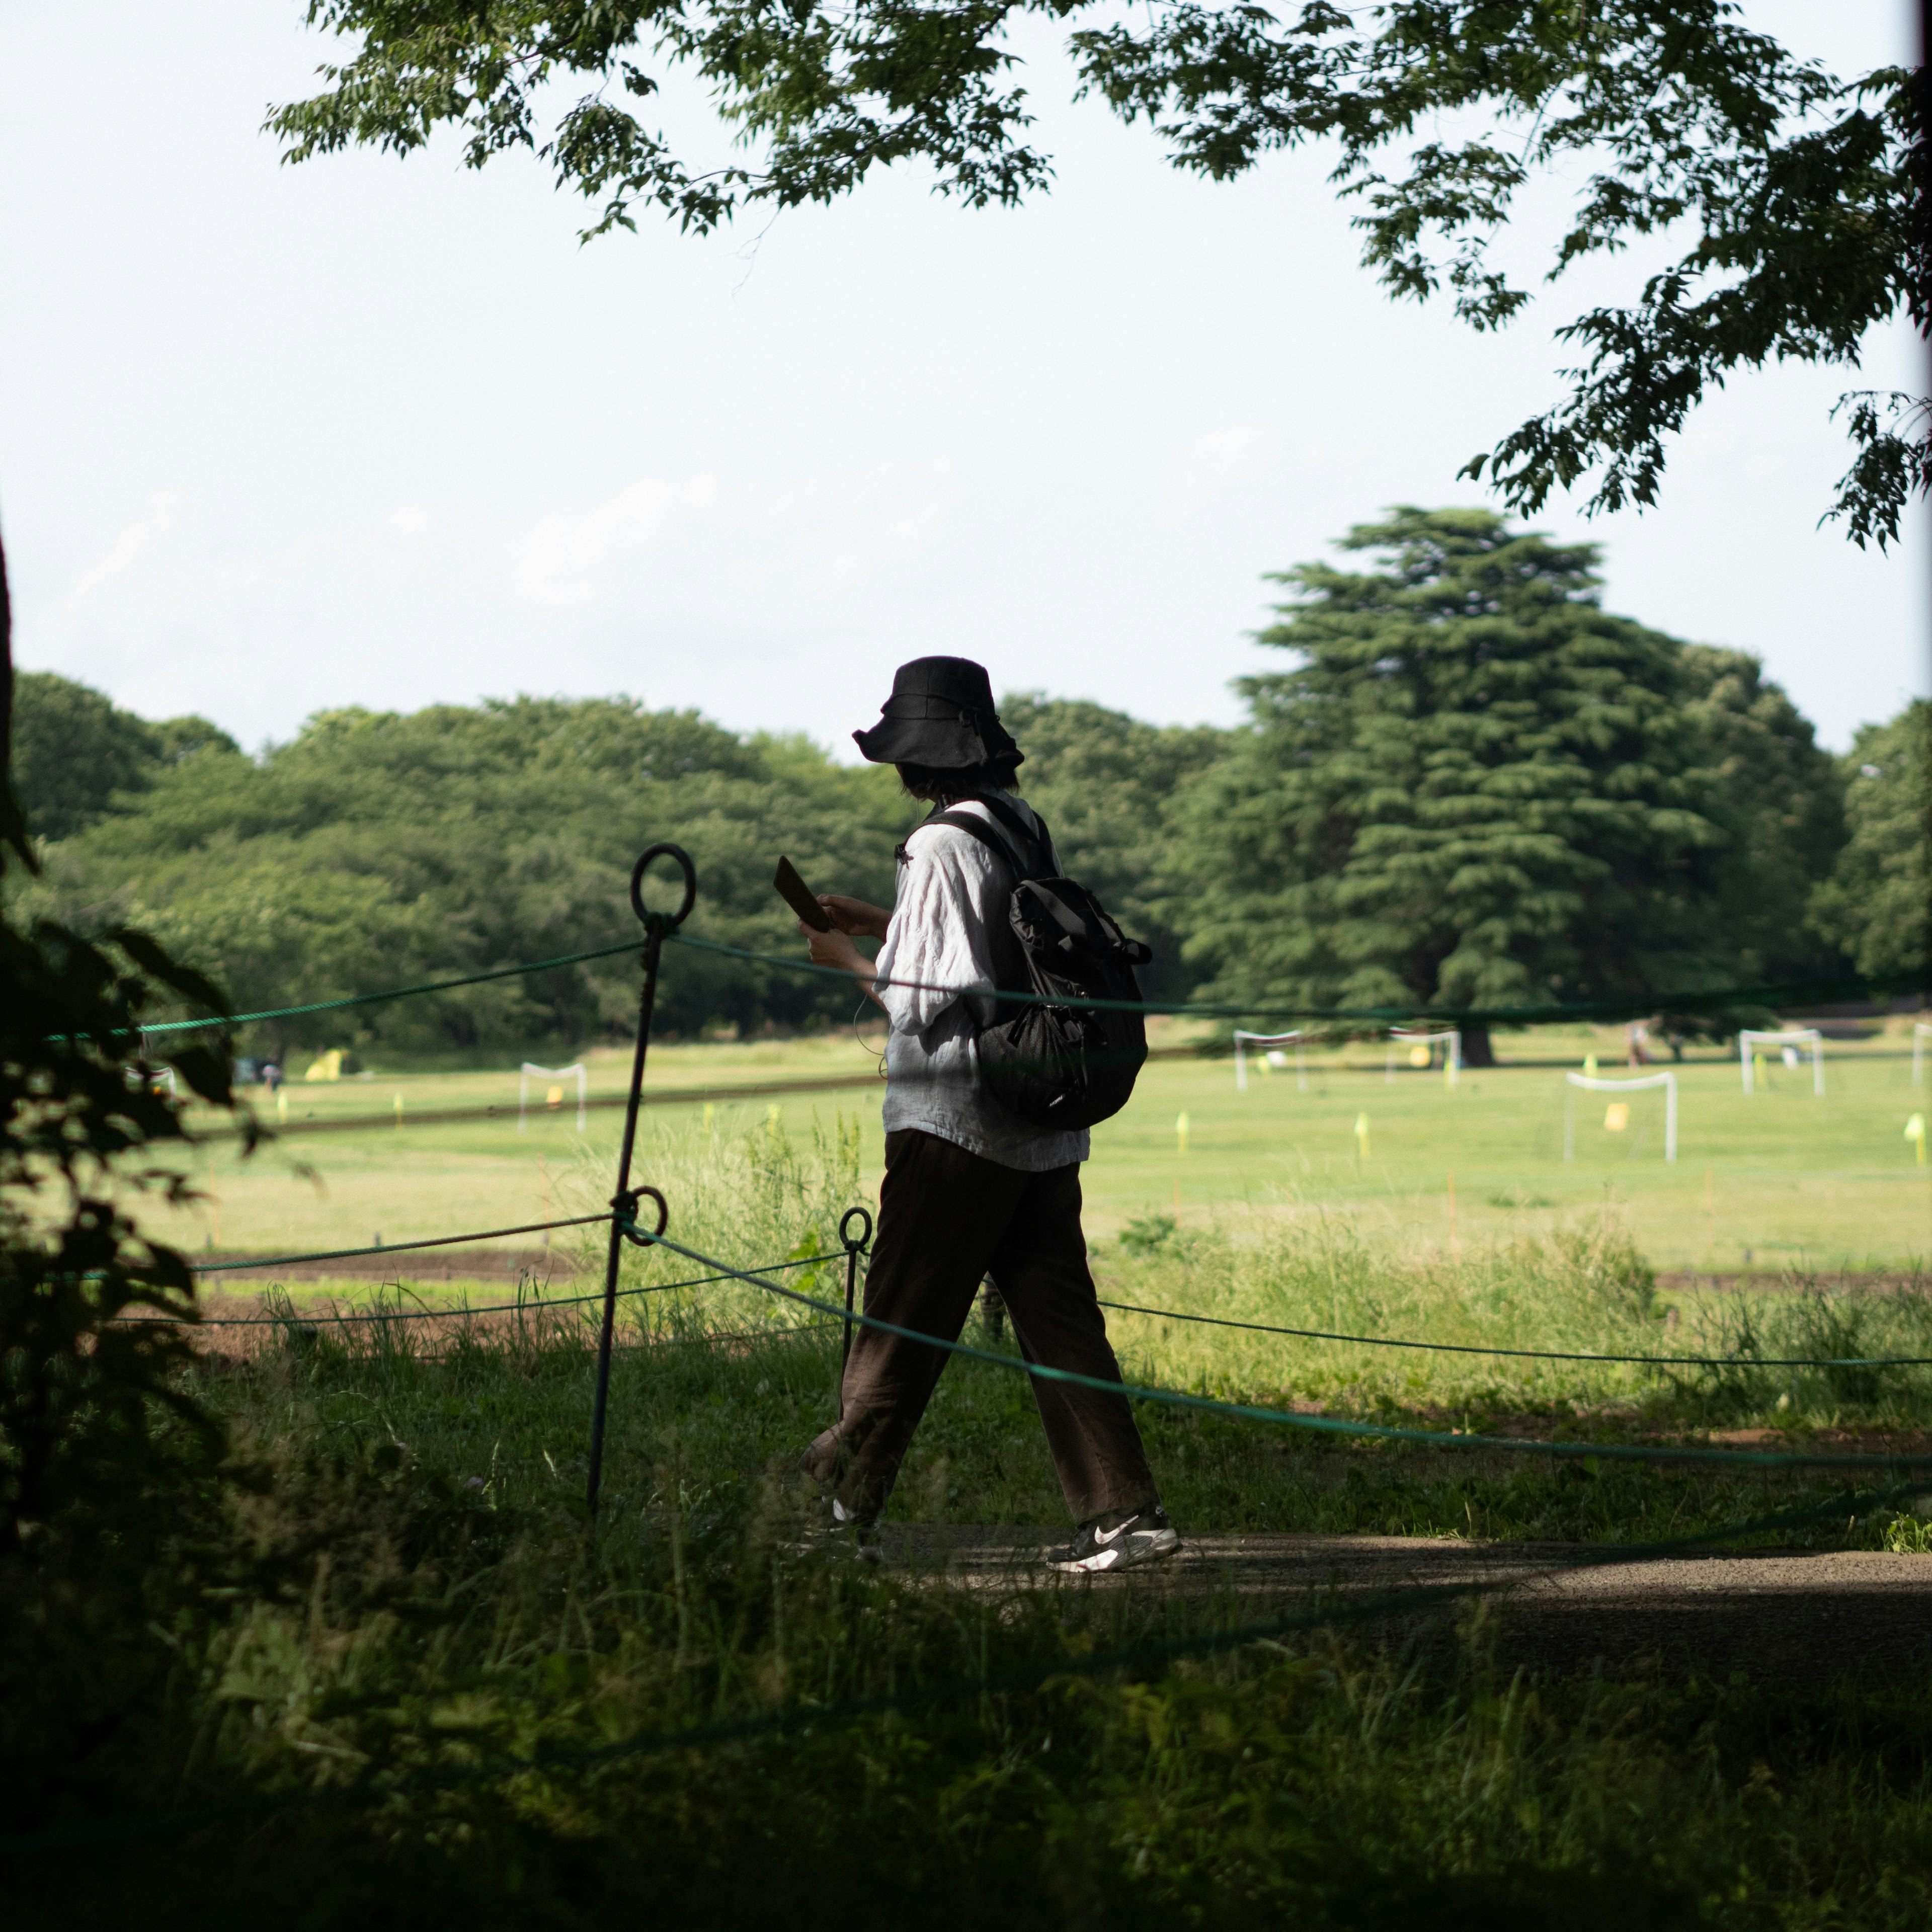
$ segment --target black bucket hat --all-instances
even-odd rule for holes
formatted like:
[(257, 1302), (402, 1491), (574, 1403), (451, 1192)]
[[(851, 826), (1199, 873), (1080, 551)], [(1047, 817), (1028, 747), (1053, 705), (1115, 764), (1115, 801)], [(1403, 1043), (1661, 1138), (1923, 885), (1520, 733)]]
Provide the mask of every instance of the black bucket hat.
[(899, 667), (878, 725), (852, 734), (863, 756), (872, 762), (918, 764), (939, 770), (961, 770), (1002, 759), (1021, 763), (1024, 754), (998, 718), (987, 671), (975, 662), (945, 656), (919, 658)]

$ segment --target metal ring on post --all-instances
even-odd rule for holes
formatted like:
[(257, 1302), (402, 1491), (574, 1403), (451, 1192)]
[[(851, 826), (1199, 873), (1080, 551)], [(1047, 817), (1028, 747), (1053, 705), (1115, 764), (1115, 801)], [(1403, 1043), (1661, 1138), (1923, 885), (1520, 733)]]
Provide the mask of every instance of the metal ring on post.
[[(644, 928), (640, 958), (642, 973), (634, 1048), (614, 1184), (591, 1429), (590, 1462), (586, 1492), (586, 1511), (594, 1521), (599, 1495), (621, 1254), (626, 1238), (639, 1246), (650, 1246), (662, 1234), (669, 1216), (664, 1196), (654, 1188), (632, 1189), (631, 1176), (662, 944), (667, 935), (684, 922), (694, 904), (698, 888), (696, 869), (688, 853), (674, 844), (659, 842), (641, 853), (632, 870), (630, 882), (631, 904)], [(642, 886), (649, 865), (658, 857), (670, 857), (680, 868), (685, 884), (682, 902), (674, 916), (650, 910), (644, 903)], [(656, 1201), (659, 1212), (656, 1228), (647, 1234), (635, 1226), (636, 1204), (646, 1194)]]
[[(838, 1226), (838, 1234), (846, 1254), (845, 1310), (838, 1383), (836, 1390), (836, 1415), (842, 1426), (845, 1415), (844, 1382), (853, 1343), (854, 1322), (854, 1317), (860, 1258), (868, 1249), (874, 1232), (874, 1221), (868, 1209), (856, 1204), (844, 1211)], [(862, 1224), (863, 1231), (855, 1238), (849, 1231), (856, 1216)]]
[[(649, 926), (654, 919), (659, 920), (666, 931), (676, 930), (691, 912), (697, 896), (698, 880), (694, 862), (682, 848), (672, 842), (658, 842), (646, 848), (635, 862), (631, 878), (630, 898), (634, 912), (641, 923)], [(641, 890), (646, 871), (654, 860), (667, 856), (674, 860), (682, 873), (684, 884), (682, 900), (675, 915), (652, 914), (644, 907)]]
[[(653, 1186), (644, 1186), (615, 1197), (612, 1204), (617, 1216), (618, 1226), (625, 1237), (640, 1246), (649, 1246), (665, 1230), (668, 1219), (668, 1202), (662, 1192)], [(658, 1214), (656, 1227), (648, 1233), (642, 1232), (635, 1225), (636, 1210), (642, 1197), (649, 1196), (656, 1204)]]

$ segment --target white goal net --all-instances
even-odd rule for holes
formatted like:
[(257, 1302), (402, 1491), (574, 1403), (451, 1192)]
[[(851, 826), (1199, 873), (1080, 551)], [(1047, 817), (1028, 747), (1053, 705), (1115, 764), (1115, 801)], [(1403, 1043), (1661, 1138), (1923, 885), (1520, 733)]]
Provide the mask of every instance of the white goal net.
[(1748, 1095), (1755, 1091), (1754, 1072), (1759, 1047), (1773, 1046), (1780, 1048), (1790, 1064), (1796, 1065), (1798, 1050), (1808, 1046), (1811, 1055), (1814, 1094), (1821, 1097), (1825, 1093), (1821, 1036), (1816, 1028), (1774, 1030), (1741, 1030), (1738, 1036), (1743, 1092)]
[(1443, 1048), (1443, 1068), (1445, 1085), (1456, 1086), (1462, 1066), (1460, 1029), (1432, 1030), (1408, 1028), (1390, 1028), (1385, 1051), (1385, 1082), (1392, 1084), (1396, 1080), (1399, 1055), (1417, 1070), (1426, 1070), (1434, 1064), (1436, 1048), (1439, 1045)]
[[(1564, 1121), (1564, 1160), (1572, 1162), (1575, 1157), (1576, 1095), (1580, 1090), (1618, 1095), (1662, 1088), (1664, 1096), (1664, 1161), (1673, 1164), (1677, 1159), (1678, 1117), (1676, 1076), (1665, 1072), (1618, 1080), (1573, 1072), (1566, 1075)], [(1632, 1121), (1628, 1101), (1612, 1100), (1607, 1104), (1603, 1126), (1607, 1132), (1623, 1133), (1630, 1130)]]
[(1248, 1084), (1247, 1061), (1252, 1049), (1261, 1048), (1261, 1064), (1264, 1069), (1286, 1066), (1286, 1047), (1293, 1046), (1298, 1090), (1306, 1091), (1306, 1079), (1303, 1055), (1304, 1034), (1300, 1030), (1270, 1035), (1238, 1029), (1233, 1034), (1237, 1091), (1246, 1092)]
[(550, 1108), (560, 1108), (564, 1096), (562, 1082), (574, 1075), (577, 1089), (577, 1130), (584, 1132), (587, 1124), (587, 1074), (582, 1062), (561, 1068), (548, 1068), (530, 1063), (523, 1063), (520, 1071), (518, 1130), (525, 1132), (531, 1082), (533, 1078), (557, 1083), (546, 1089), (543, 1103)]

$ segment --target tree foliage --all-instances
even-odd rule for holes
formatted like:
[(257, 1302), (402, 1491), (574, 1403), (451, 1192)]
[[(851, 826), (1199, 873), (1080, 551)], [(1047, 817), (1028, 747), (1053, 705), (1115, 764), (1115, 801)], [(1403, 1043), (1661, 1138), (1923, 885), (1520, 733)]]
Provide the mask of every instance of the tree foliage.
[(1832, 967), (1832, 950), (1807, 932), (1807, 910), (1813, 890), (1830, 873), (1845, 842), (1844, 788), (1837, 761), (1816, 743), (1814, 728), (1749, 652), (1688, 644), (1678, 656), (1682, 698), (1697, 745), (1703, 813), (1725, 837), (1713, 879), (1717, 930), (1737, 981), (1771, 983)]
[[(39, 910), (90, 926), (136, 923), (221, 980), (240, 1012), (278, 1008), (619, 944), (639, 934), (624, 889), (637, 850), (668, 838), (692, 851), (701, 884), (690, 932), (750, 950), (796, 955), (794, 921), (770, 884), (776, 856), (784, 852), (818, 890), (848, 891), (890, 904), (895, 889), (893, 847), (925, 808), (902, 795), (890, 770), (839, 766), (802, 738), (739, 737), (691, 712), (649, 711), (631, 700), (520, 700), (399, 714), (326, 712), (258, 760), (218, 746), (156, 772), (147, 790), (116, 793), (117, 808), (46, 850), (46, 877), (28, 896)], [(1030, 755), (1022, 776), (1058, 832), (1064, 856), (1138, 928), (1151, 923), (1148, 883), (1160, 862), (1160, 802), (1179, 776), (1211, 758), (1220, 736), (1210, 730), (1161, 730), (1097, 707), (1034, 698), (1008, 698), (1008, 718)], [(635, 958), (616, 958), (405, 1001), (274, 1023), (250, 1037), (270, 1050), (332, 1042), (428, 1051), (549, 1039), (571, 1042), (628, 1030), (634, 1018)], [(843, 985), (675, 946), (666, 956), (658, 1012), (668, 1030), (843, 1022), (854, 1006)], [(1184, 987), (1175, 936), (1157, 928), (1171, 987)], [(57, 718), (92, 715), (64, 701)]]
[(190, 715), (154, 724), (113, 704), (104, 694), (52, 673), (26, 673), (16, 677), (11, 772), (18, 800), (35, 833), (45, 839), (64, 838), (102, 817), (110, 810), (117, 794), (146, 790), (166, 769), (206, 748), (237, 752), (234, 740), (206, 719)]
[[(640, 936), (624, 889), (632, 859), (646, 844), (671, 838), (692, 851), (702, 885), (692, 932), (752, 950), (795, 950), (792, 920), (769, 886), (776, 854), (787, 850), (810, 878), (844, 878), (850, 890), (890, 893), (892, 845), (913, 808), (897, 798), (889, 772), (838, 769), (802, 740), (740, 739), (690, 712), (651, 712), (632, 701), (520, 700), (478, 707), (435, 706), (407, 716), (353, 710), (324, 713), (259, 761), (239, 754), (196, 756), (160, 775), (148, 792), (48, 854), (46, 898), (64, 913), (140, 922), (220, 976), (242, 1012), (300, 1004), (607, 946)], [(608, 961), (274, 1028), (269, 1045), (351, 1038), (420, 1048), (599, 1034), (634, 1017), (636, 961), (622, 955)], [(838, 1003), (818, 982), (712, 956), (676, 951), (667, 962), (659, 1008), (666, 1028), (803, 1019)]]
[(1130, 934), (1150, 945), (1156, 956), (1139, 977), (1149, 998), (1180, 998), (1194, 979), (1181, 957), (1181, 934), (1160, 882), (1168, 802), (1182, 781), (1208, 767), (1226, 749), (1229, 734), (1210, 727), (1155, 727), (1091, 702), (1049, 699), (1028, 692), (1001, 699), (1001, 716), (1027, 753), (1020, 776), (1024, 795), (1048, 819), (1063, 868), (1099, 894)]
[[(1312, 565), (1284, 578), (1301, 592), (1264, 639), (1306, 655), (1300, 668), (1246, 681), (1256, 722), (1242, 731), (1152, 726), (1093, 703), (1009, 694), (1001, 711), (1028, 753), (1022, 786), (1053, 825), (1063, 860), (1156, 949), (1147, 991), (1292, 1004), (1515, 1004), (1774, 981), (1834, 970), (1837, 926), (1806, 919), (1844, 841), (1841, 775), (1788, 698), (1747, 653), (1680, 644), (1597, 607), (1590, 546), (1554, 546), (1481, 512), (1404, 512), (1348, 540), (1357, 549), (1392, 548), (1394, 567), (1356, 575)], [(218, 745), (165, 768), (76, 835), (44, 846), (44, 876), (16, 890), (16, 905), (94, 934), (132, 924), (222, 982), (239, 1011), (282, 1007), (619, 944), (637, 936), (623, 883), (638, 848), (670, 838), (693, 852), (702, 884), (694, 933), (792, 957), (796, 933), (769, 881), (781, 850), (818, 886), (891, 901), (894, 844), (921, 812), (884, 769), (841, 767), (804, 740), (736, 736), (692, 712), (651, 712), (630, 700), (518, 700), (411, 713), (327, 712), (257, 760)], [(333, 1044), (430, 1053), (622, 1036), (632, 1022), (635, 962), (615, 957), (428, 997), (269, 1023), (246, 1036), (256, 1050)], [(852, 995), (784, 969), (674, 947), (668, 955), (659, 1013), (669, 1031), (842, 1024)]]
[(1932, 702), (1916, 700), (1889, 723), (1862, 728), (1842, 763), (1849, 836), (1832, 876), (1818, 887), (1812, 902), (1812, 919), (1820, 934), (1844, 952), (1862, 974), (1924, 973), (1932, 962)]
[[(1567, 396), (1471, 460), (1521, 511), (1587, 479), (1594, 509), (1654, 502), (1670, 438), (1703, 394), (1736, 370), (1785, 359), (1855, 367), (1868, 332), (1903, 311), (1923, 333), (1932, 322), (1923, 94), (1906, 70), (1887, 68), (1844, 82), (1746, 24), (1735, 0), (1400, 0), (1354, 12), (1310, 0), (1281, 17), (1255, 5), (1186, 0), (1126, 15), (1081, 0), (861, 0), (766, 7), (754, 0), (309, 0), (308, 21), (357, 44), (346, 59), (322, 68), (323, 91), (270, 117), (292, 161), (364, 143), (407, 154), (448, 128), (475, 167), (508, 150), (533, 150), (598, 210), (589, 233), (631, 225), (640, 202), (705, 232), (746, 208), (829, 201), (856, 190), (874, 168), (914, 161), (968, 204), (1013, 203), (1050, 182), (1009, 38), (1028, 15), (1067, 22), (1074, 88), (1153, 128), (1177, 166), (1218, 181), (1244, 173), (1274, 151), (1318, 140), (1336, 154), (1335, 184), (1360, 204), (1365, 260), (1394, 296), (1420, 299), (1444, 290), (1461, 319), (1482, 330), (1504, 325), (1530, 298), (1497, 256), (1522, 192), (1543, 181), (1572, 200), (1545, 278), (1651, 240), (1675, 255), (1618, 304), (1586, 310), (1557, 332), (1579, 355)], [(1856, 452), (1830, 509), (1858, 544), (1890, 542), (1906, 501), (1928, 483), (1926, 408), (1920, 398), (1856, 390), (1841, 399)], [(697, 79), (741, 157), (710, 165), (646, 124), (665, 77), (680, 69)]]
[[(1185, 788), (1178, 802), (1184, 889), (1196, 896), (1189, 952), (1214, 970), (1214, 994), (1254, 1006), (1500, 1006), (1667, 994), (1791, 970), (1801, 962), (1797, 910), (1836, 850), (1832, 771), (1784, 694), (1740, 653), (1694, 650), (1598, 606), (1593, 545), (1558, 546), (1481, 510), (1402, 511), (1348, 534), (1344, 550), (1384, 553), (1388, 568), (1358, 574), (1310, 563), (1281, 577), (1300, 593), (1261, 640), (1298, 654), (1295, 668), (1242, 680), (1254, 722), (1234, 754)], [(1468, 1043), (1478, 1064), (1488, 1052), (1480, 1029)]]

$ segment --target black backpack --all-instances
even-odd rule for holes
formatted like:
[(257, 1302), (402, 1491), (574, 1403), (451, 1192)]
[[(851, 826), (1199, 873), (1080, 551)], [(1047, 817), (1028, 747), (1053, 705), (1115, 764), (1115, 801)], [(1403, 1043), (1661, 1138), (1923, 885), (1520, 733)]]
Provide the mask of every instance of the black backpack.
[(995, 796), (976, 798), (1015, 837), (1012, 846), (976, 815), (950, 811), (934, 813), (922, 824), (955, 826), (976, 838), (1017, 874), (1008, 913), (1020, 964), (999, 976), (1000, 991), (1028, 992), (1065, 1004), (998, 1003), (998, 1016), (976, 1036), (982, 1077), (995, 1097), (1022, 1119), (1038, 1126), (1069, 1130), (1087, 1127), (1118, 1112), (1126, 1103), (1147, 1054), (1143, 1015), (1138, 1011), (1080, 1004), (1082, 999), (1138, 1004), (1142, 997), (1133, 969), (1152, 957), (1146, 945), (1127, 939), (1093, 894), (1071, 879), (1053, 875), (1051, 835), (1042, 818), (1036, 834), (1014, 808)]

